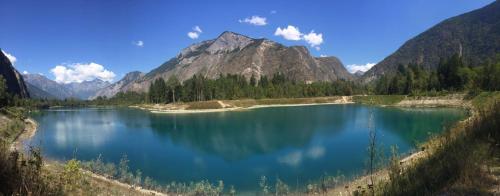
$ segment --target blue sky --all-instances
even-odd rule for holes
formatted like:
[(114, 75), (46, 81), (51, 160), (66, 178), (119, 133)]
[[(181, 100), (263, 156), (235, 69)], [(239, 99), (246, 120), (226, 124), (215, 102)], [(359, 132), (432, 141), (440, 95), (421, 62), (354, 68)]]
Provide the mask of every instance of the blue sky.
[[(326, 55), (338, 56), (345, 65), (376, 63), (393, 52), (406, 41), (445, 19), (485, 6), (495, 0), (414, 0), (410, 1), (376, 0), (285, 1), (263, 1), (259, 0), (247, 1), (211, 1), (109, 0), (105, 1), (91, 0), (30, 1), (22, 0), (0, 0), (0, 17), (2, 21), (0, 32), (0, 48), (16, 58), (15, 66), (18, 70), (33, 73), (42, 73), (52, 79), (57, 79), (61, 82), (86, 80), (97, 77), (116, 81), (129, 71), (137, 70), (147, 72), (174, 56), (183, 48), (200, 41), (214, 38), (224, 31), (232, 31), (256, 38), (264, 37), (288, 45), (306, 45), (315, 56)], [(295, 37), (289, 25), (299, 30), (301, 34)], [(193, 39), (188, 36), (189, 31), (197, 35), (198, 39)], [(201, 29), (201, 33), (195, 30), (196, 25)], [(278, 27), (282, 33), (276, 35)]]

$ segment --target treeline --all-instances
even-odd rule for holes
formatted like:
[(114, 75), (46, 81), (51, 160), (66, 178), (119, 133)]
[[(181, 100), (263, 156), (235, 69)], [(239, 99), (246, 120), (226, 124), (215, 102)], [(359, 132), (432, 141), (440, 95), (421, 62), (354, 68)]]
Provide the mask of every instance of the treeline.
[(396, 73), (382, 76), (375, 84), (375, 94), (401, 94), (418, 95), (423, 93), (443, 91), (478, 91), (482, 90), (487, 91), (495, 91), (500, 90), (500, 55), (494, 62), (490, 62), (485, 65), (473, 67), (465, 64), (462, 58), (458, 55), (453, 55), (451, 58), (439, 63), (437, 70), (429, 71), (418, 65), (406, 65), (408, 66), (399, 65)]
[(313, 97), (356, 94), (365, 91), (364, 87), (353, 82), (349, 81), (339, 80), (332, 82), (317, 82), (309, 83), (295, 81), (288, 78), (284, 74), (277, 73), (270, 78), (263, 76), (259, 79), (253, 76), (248, 79), (240, 75), (221, 75), (216, 79), (210, 79), (199, 75), (195, 75), (191, 78), (181, 83), (175, 76), (171, 77), (166, 81), (161, 78), (155, 80), (150, 86), (147, 98), (147, 102), (154, 103), (161, 103), (203, 101), (218, 99), (236, 99), (251, 98), (255, 99), (270, 98), (292, 98)]

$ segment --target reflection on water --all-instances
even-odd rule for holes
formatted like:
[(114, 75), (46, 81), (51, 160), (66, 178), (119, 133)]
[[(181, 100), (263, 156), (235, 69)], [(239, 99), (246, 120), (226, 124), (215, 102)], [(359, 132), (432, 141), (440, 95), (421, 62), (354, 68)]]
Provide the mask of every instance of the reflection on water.
[(454, 122), (464, 117), (464, 112), (456, 109), (406, 109), (384, 108), (355, 105), (323, 105), (319, 106), (266, 108), (247, 111), (197, 114), (154, 114), (139, 110), (122, 108), (108, 109), (49, 110), (33, 115), (40, 125), (39, 130), (31, 143), (41, 145), (46, 156), (58, 159), (68, 159), (74, 156), (80, 159), (89, 160), (102, 154), (106, 161), (118, 162), (123, 153), (128, 155), (132, 170), (141, 169), (145, 176), (150, 176), (163, 183), (172, 181), (223, 180), (228, 185), (234, 185), (240, 190), (255, 189), (258, 185), (258, 180), (262, 174), (272, 178), (278, 176), (289, 184), (313, 180), (325, 173), (335, 173), (339, 171), (348, 176), (363, 172), (368, 141), (367, 126), (370, 113), (374, 115), (374, 123), (379, 134), (379, 142), (388, 148), (392, 145), (396, 145), (404, 152), (410, 150), (416, 141), (424, 141), (430, 134), (439, 132), (445, 123)]

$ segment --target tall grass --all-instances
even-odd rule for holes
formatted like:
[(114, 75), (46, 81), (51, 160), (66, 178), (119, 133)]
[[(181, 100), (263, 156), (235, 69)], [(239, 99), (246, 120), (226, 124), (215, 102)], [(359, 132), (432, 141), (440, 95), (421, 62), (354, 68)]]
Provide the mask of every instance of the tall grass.
[(9, 152), (8, 143), (4, 142), (0, 142), (0, 195), (61, 195), (63, 191), (61, 184), (57, 182), (57, 177), (42, 170), (43, 162), (39, 149), (31, 148), (28, 154), (21, 154), (15, 151)]
[[(389, 172), (390, 180), (380, 185), (378, 194), (383, 195), (428, 195), (435, 194), (449, 187), (460, 179), (469, 183), (470, 187), (475, 187), (479, 179), (471, 179), (478, 176), (470, 175), (476, 173), (485, 159), (489, 156), (487, 153), (492, 151), (500, 146), (500, 103), (494, 102), (492, 105), (479, 109), (478, 113), (469, 121), (459, 124), (445, 132), (442, 136), (433, 138), (428, 144), (428, 156), (407, 167), (402, 167), (395, 157), (389, 167)], [(463, 191), (471, 191), (467, 194), (487, 194), (478, 188)]]

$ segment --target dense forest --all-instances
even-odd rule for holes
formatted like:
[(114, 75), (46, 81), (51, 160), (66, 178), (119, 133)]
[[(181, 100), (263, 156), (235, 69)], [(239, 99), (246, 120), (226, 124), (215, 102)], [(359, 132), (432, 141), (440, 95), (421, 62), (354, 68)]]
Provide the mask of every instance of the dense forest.
[(450, 59), (442, 60), (439, 64), (437, 70), (429, 71), (424, 69), (418, 65), (406, 65), (408, 66), (399, 65), (396, 74), (382, 76), (375, 84), (374, 93), (384, 95), (388, 94), (415, 95), (426, 95), (441, 91), (466, 91), (477, 92), (481, 90), (488, 91), (493, 91), (500, 90), (500, 56), (493, 62), (488, 62), (486, 65), (473, 67), (465, 64), (460, 55), (453, 55)]
[(235, 99), (252, 98), (256, 99), (267, 98), (289, 98), (312, 97), (340, 95), (349, 95), (362, 93), (364, 90), (362, 86), (350, 81), (339, 80), (334, 82), (315, 82), (308, 84), (291, 80), (282, 74), (276, 74), (270, 78), (263, 76), (258, 80), (253, 76), (248, 80), (244, 77), (240, 75), (221, 75), (216, 79), (209, 79), (199, 75), (195, 75), (181, 84), (174, 76), (165, 81), (160, 78), (155, 80), (150, 86), (147, 101), (151, 103), (162, 103), (199, 101), (203, 101), (217, 99)]

